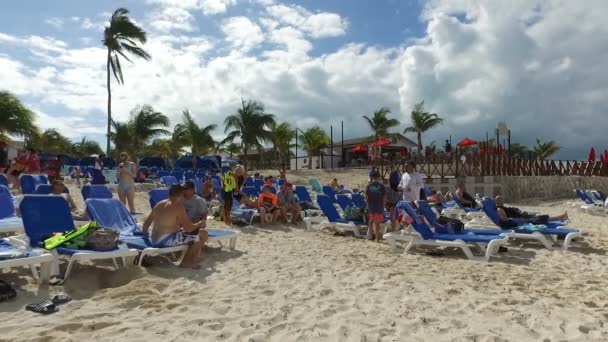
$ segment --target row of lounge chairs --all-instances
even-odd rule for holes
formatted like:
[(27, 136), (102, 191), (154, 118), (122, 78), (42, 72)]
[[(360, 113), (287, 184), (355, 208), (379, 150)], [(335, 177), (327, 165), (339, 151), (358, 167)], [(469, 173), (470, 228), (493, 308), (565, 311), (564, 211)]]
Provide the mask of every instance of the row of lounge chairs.
[[(47, 280), (50, 274), (59, 274), (58, 261), (61, 257), (68, 257), (68, 264), (63, 279), (67, 278), (70, 274), (74, 264), (87, 260), (112, 259), (116, 268), (121, 260), (124, 265), (128, 265), (131, 258), (138, 256), (140, 266), (145, 256), (186, 251), (187, 246), (179, 246), (167, 248), (152, 248), (150, 241), (142, 235), (137, 222), (121, 202), (114, 198), (106, 186), (92, 186), (83, 190), (88, 216), (102, 226), (120, 232), (120, 246), (114, 250), (104, 252), (60, 247), (50, 251), (42, 249), (44, 239), (54, 234), (75, 230), (68, 203), (63, 197), (47, 195), (25, 195), (19, 206), (22, 218), (16, 217), (9, 189), (0, 185), (0, 215), (9, 215), (0, 221), (0, 228), (6, 222), (12, 223), (12, 230), (7, 229), (2, 232), (24, 230), (25, 236), (12, 236), (0, 240), (0, 255), (4, 256), (0, 262), (0, 269), (22, 266), (30, 266), (33, 275), (38, 279)], [(209, 241), (229, 240), (228, 247), (235, 249), (238, 231), (209, 229)], [(86, 198), (99, 195), (106, 198)], [(35, 269), (40, 265), (40, 275)], [(107, 192), (100, 189), (105, 188)]]

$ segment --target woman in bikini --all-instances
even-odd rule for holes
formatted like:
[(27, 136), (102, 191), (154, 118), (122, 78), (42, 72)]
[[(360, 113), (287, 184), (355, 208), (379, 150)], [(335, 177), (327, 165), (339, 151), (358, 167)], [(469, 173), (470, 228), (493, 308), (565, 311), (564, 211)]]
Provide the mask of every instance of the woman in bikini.
[(121, 163), (119, 164), (118, 175), (119, 182), (118, 185), (118, 193), (120, 201), (126, 206), (128, 201), (128, 206), (131, 213), (135, 213), (134, 201), (135, 191), (135, 185), (134, 180), (137, 172), (135, 163), (129, 161), (129, 155), (125, 152), (121, 152), (120, 157)]

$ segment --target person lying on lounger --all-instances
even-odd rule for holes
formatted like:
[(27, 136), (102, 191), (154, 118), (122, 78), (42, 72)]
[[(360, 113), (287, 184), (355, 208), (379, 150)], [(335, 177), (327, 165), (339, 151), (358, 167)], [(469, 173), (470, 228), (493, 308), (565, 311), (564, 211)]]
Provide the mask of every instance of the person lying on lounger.
[(456, 190), (454, 194), (463, 205), (464, 207), (471, 208), (476, 208), (477, 204), (474, 197), (469, 194), (466, 190), (464, 183), (459, 183)]
[(169, 190), (169, 199), (161, 201), (155, 206), (150, 214), (145, 221), (142, 228), (143, 232), (147, 235), (150, 228), (153, 225), (150, 241), (153, 247), (162, 248), (183, 245), (190, 245), (184, 256), (179, 267), (185, 267), (197, 269), (200, 267), (198, 261), (201, 250), (207, 239), (207, 232), (200, 232), (200, 230), (204, 230), (206, 225), (205, 221), (201, 221), (194, 223), (191, 222), (186, 212), (186, 208), (182, 202), (184, 198), (183, 187), (178, 184), (174, 184)]
[(495, 200), (496, 204), (497, 212), (500, 218), (500, 226), (503, 228), (511, 228), (519, 226), (521, 223), (544, 224), (550, 221), (564, 221), (568, 219), (568, 215), (567, 212), (557, 216), (551, 217), (548, 215), (532, 215), (515, 207), (506, 207), (504, 197), (500, 196), (496, 196)]
[(51, 195), (61, 196), (65, 198), (69, 205), (71, 212), (73, 220), (83, 221), (90, 220), (86, 212), (78, 210), (76, 205), (69, 193), (65, 193), (65, 186), (62, 180), (56, 180), (52, 182)]

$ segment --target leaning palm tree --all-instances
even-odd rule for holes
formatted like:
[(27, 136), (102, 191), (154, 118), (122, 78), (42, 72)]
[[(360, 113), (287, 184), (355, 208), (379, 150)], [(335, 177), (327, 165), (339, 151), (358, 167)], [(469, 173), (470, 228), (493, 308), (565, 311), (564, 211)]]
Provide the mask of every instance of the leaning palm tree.
[(134, 144), (133, 133), (131, 127), (128, 122), (117, 122), (113, 120), (112, 123), (112, 130), (110, 133), (110, 138), (113, 142), (115, 151), (126, 152), (133, 155), (134, 148), (133, 150)]
[(537, 155), (537, 157), (543, 160), (548, 158), (559, 151), (560, 147), (553, 141), (546, 142), (542, 143), (539, 139), (536, 140), (537, 144), (532, 149), (533, 153)]
[(386, 116), (392, 112), (388, 107), (383, 107), (378, 110), (374, 112), (372, 117), (364, 116), (363, 117), (367, 122), (371, 129), (374, 133), (376, 140), (387, 135), (388, 134), (388, 130), (399, 125), (401, 123), (396, 119), (389, 118)]
[(412, 126), (408, 127), (404, 130), (404, 134), (407, 133), (416, 133), (417, 135), (418, 151), (421, 152), (423, 147), (422, 142), (422, 133), (423, 133), (441, 124), (444, 120), (434, 113), (424, 112), (424, 100), (414, 106), (411, 116)]
[[(179, 141), (181, 146), (188, 146), (191, 148), (191, 152), (194, 157), (207, 154), (212, 150), (213, 150), (216, 144), (210, 133), (218, 126), (214, 124), (211, 124), (203, 127), (198, 125), (194, 120), (187, 108), (182, 112), (183, 118), (183, 122), (175, 126), (173, 137), (178, 141)], [(196, 169), (196, 162), (197, 158), (193, 158), (193, 168)]]
[[(303, 148), (308, 154), (309, 158), (315, 155), (319, 155), (322, 149), (328, 147), (330, 143), (330, 139), (325, 132), (319, 126), (315, 126), (304, 131), (300, 130), (301, 134), (299, 136), (300, 142)], [(309, 168), (312, 169), (312, 164), (313, 163), (309, 162)]]
[(8, 140), (8, 135), (28, 137), (38, 135), (38, 129), (35, 124), (35, 114), (29, 109), (23, 105), (19, 99), (8, 91), (0, 91), (0, 139), (4, 141)]
[(270, 127), (271, 135), (270, 139), (273, 145), (273, 149), (278, 156), (278, 161), (282, 164), (286, 162), (286, 158), (288, 158), (290, 149), (293, 147), (292, 141), (296, 138), (296, 133), (294, 129), (287, 123), (282, 123), (277, 125), (276, 123)]
[(248, 151), (252, 148), (263, 149), (262, 143), (269, 141), (271, 137), (270, 128), (275, 122), (274, 114), (265, 113), (263, 104), (252, 100), (246, 102), (242, 99), (242, 107), (238, 109), (236, 113), (225, 118), (225, 132), (227, 136), (222, 143), (232, 142), (239, 137), (241, 143), (241, 147), (244, 155), (245, 163), (247, 162)]
[(124, 8), (118, 8), (112, 15), (109, 22), (109, 26), (105, 26), (104, 33), (103, 44), (107, 49), (107, 63), (106, 68), (107, 73), (108, 113), (106, 153), (109, 155), (112, 118), (111, 113), (111, 79), (110, 72), (111, 70), (116, 80), (120, 84), (124, 84), (124, 80), (119, 55), (131, 63), (127, 53), (146, 60), (152, 59), (151, 57), (145, 50), (138, 46), (138, 44), (144, 44), (147, 40), (146, 32), (134, 23), (131, 20), (127, 15), (130, 12)]

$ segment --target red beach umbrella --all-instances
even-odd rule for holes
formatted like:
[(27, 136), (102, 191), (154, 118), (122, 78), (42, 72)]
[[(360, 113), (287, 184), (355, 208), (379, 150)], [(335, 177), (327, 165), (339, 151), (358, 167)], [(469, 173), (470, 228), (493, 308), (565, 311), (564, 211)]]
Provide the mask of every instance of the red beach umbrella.
[(596, 159), (596, 153), (594, 147), (591, 147), (588, 158), (588, 161), (595, 161)]
[(376, 141), (370, 146), (375, 147), (379, 147), (392, 144), (392, 141), (387, 139), (380, 139)]
[(469, 138), (465, 138), (457, 144), (457, 146), (462, 147), (466, 147), (476, 145), (478, 144), (478, 142)]
[(368, 151), (367, 147), (361, 146), (362, 145), (358, 145), (351, 150), (354, 152), (366, 152)]

